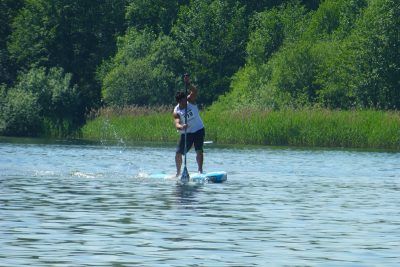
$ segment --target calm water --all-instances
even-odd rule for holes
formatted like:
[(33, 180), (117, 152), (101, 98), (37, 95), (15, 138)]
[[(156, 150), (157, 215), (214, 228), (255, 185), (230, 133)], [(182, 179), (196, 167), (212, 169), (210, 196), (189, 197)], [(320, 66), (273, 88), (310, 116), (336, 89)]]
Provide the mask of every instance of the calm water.
[[(183, 187), (172, 181), (158, 181), (142, 178), (151, 172), (174, 172), (174, 148), (170, 146), (118, 145), (112, 146), (58, 142), (49, 144), (28, 142), (11, 144), (7, 139), (0, 141), (0, 266), (239, 266), (400, 266), (400, 153), (262, 148), (223, 148), (211, 145), (206, 148), (206, 171), (223, 170), (228, 171), (228, 181), (223, 184), (211, 184)], [(196, 170), (194, 155), (191, 151), (188, 160), (188, 170)]]

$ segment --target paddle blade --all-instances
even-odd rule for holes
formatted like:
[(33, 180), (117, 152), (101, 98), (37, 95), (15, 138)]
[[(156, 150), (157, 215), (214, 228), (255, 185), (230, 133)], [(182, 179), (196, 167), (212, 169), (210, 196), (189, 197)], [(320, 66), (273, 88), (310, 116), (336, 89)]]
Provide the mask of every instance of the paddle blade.
[(182, 173), (181, 179), (180, 179), (182, 183), (186, 183), (189, 182), (190, 177), (188, 171), (186, 167), (184, 167), (184, 169)]

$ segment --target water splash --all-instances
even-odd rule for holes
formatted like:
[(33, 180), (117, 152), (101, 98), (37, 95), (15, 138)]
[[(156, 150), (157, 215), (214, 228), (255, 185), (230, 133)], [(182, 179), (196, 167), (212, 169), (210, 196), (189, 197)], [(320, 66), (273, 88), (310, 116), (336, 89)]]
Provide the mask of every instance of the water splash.
[(117, 146), (122, 147), (122, 148), (123, 149), (118, 152), (122, 153), (127, 147), (127, 145), (123, 138), (117, 133), (116, 128), (110, 121), (109, 118), (105, 118), (105, 120), (103, 120), (103, 124), (101, 130), (102, 134), (101, 135), (100, 141), (101, 145), (105, 147), (109, 147), (109, 143), (113, 143), (114, 145), (115, 141)]

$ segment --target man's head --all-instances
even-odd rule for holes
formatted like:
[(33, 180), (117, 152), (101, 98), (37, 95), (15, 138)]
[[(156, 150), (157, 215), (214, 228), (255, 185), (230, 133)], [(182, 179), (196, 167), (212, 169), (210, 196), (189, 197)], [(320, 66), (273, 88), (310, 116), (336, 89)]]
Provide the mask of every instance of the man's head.
[(186, 98), (186, 96), (184, 92), (180, 91), (178, 91), (175, 95), (176, 102), (179, 103)]

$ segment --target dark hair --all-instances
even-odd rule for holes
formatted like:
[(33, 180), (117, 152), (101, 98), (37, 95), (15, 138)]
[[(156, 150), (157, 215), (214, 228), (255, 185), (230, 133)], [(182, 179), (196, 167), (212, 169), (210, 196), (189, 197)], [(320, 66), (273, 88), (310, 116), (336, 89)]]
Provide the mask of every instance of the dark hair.
[(181, 91), (177, 91), (179, 92), (176, 92), (175, 96), (176, 102), (180, 102), (181, 100), (185, 98), (185, 93)]

